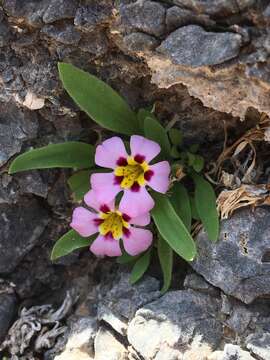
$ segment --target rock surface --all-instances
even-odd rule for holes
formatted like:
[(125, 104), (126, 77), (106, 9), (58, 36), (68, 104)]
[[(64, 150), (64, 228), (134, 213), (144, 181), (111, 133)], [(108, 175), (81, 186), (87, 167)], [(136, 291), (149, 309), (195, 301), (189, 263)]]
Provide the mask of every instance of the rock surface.
[(188, 26), (184, 26), (170, 34), (162, 43), (157, 50), (168, 57), (174, 64), (195, 67), (214, 65), (219, 64), (236, 57), (239, 53), (242, 41), (241, 39), (241, 35), (227, 32), (228, 33), (217, 33), (205, 31), (202, 27), (195, 25), (190, 25)]
[(192, 267), (213, 285), (220, 288), (227, 294), (231, 295), (248, 304), (260, 297), (267, 297), (270, 293), (270, 268), (269, 259), (270, 237), (269, 229), (270, 213), (269, 208), (259, 208), (252, 212), (247, 209), (235, 213), (230, 219), (226, 220), (222, 223), (219, 239), (216, 243), (209, 241), (205, 232), (201, 232), (197, 238), (198, 256), (195, 261), (191, 263)]
[(202, 355), (206, 356), (214, 349), (218, 347), (222, 337), (222, 325), (218, 320), (218, 303), (209, 296), (197, 293), (190, 290), (185, 291), (176, 291), (165, 294), (162, 298), (151, 303), (138, 310), (134, 318), (129, 325), (128, 330), (128, 340), (137, 351), (145, 359), (165, 359), (172, 360), (185, 354), (191, 356), (194, 351), (201, 352)]
[(9, 328), (15, 316), (16, 310), (16, 303), (17, 305), (16, 297), (12, 294), (0, 293), (0, 344), (4, 339)]
[(0, 273), (8, 273), (12, 272), (26, 254), (35, 246), (49, 221), (48, 212), (34, 199), (24, 198), (20, 205), (0, 205), (0, 225), (2, 230), (0, 237), (0, 255), (1, 259), (0, 266)]

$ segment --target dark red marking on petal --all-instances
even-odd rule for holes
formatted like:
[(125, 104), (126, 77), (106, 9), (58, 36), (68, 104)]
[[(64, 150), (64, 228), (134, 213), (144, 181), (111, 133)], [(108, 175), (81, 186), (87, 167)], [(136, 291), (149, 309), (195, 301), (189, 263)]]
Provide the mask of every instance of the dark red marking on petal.
[(103, 219), (97, 218), (93, 220), (95, 225), (97, 226), (101, 225), (104, 221)]
[(124, 213), (123, 212), (122, 217), (125, 222), (129, 222), (131, 219), (132, 218), (128, 215)]
[(104, 204), (100, 206), (100, 211), (104, 213), (106, 213), (110, 212), (110, 207), (109, 209), (108, 205)]
[(124, 178), (124, 176), (115, 176), (114, 179), (114, 185), (120, 185), (122, 181)]
[(131, 233), (130, 230), (124, 227), (123, 228), (123, 234), (128, 238), (129, 237)]
[(109, 232), (105, 235), (104, 236), (106, 240), (110, 240), (114, 238), (113, 237), (112, 232)]
[(131, 186), (131, 191), (134, 192), (139, 192), (140, 188), (140, 186), (137, 182), (133, 182), (135, 183)]
[(117, 165), (120, 166), (127, 166), (128, 164), (127, 159), (123, 157), (120, 157), (117, 161)]
[(144, 174), (144, 178), (146, 181), (150, 181), (153, 175), (154, 175), (154, 171), (152, 170), (147, 170)]
[(142, 163), (145, 161), (145, 156), (138, 154), (137, 153), (134, 157), (134, 159), (136, 162), (141, 164)]

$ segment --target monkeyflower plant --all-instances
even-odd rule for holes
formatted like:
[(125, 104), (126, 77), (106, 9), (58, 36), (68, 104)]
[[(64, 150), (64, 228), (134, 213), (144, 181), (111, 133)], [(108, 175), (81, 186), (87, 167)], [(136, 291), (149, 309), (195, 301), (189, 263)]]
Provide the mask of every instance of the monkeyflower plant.
[(116, 257), (119, 264), (132, 263), (131, 282), (133, 283), (140, 279), (147, 269), (153, 256), (157, 253), (163, 274), (163, 293), (169, 288), (172, 275), (174, 252), (187, 261), (192, 261), (196, 255), (196, 247), (190, 232), (193, 221), (201, 221), (210, 241), (217, 241), (219, 230), (219, 222), (215, 202), (215, 194), (209, 182), (201, 175), (204, 165), (203, 158), (197, 154), (197, 146), (183, 147), (181, 132), (167, 124), (166, 129), (161, 125), (152, 111), (140, 109), (136, 112), (132, 111), (124, 99), (105, 83), (94, 76), (66, 63), (59, 63), (58, 67), (61, 80), (65, 89), (78, 106), (103, 128), (112, 131), (113, 135), (106, 135), (96, 147), (90, 144), (74, 141), (57, 144), (50, 144), (44, 147), (28, 151), (14, 159), (9, 170), (10, 175), (25, 170), (52, 168), (71, 168), (75, 173), (69, 178), (68, 183), (78, 205), (74, 207), (70, 224), (71, 229), (57, 241), (52, 251), (52, 261), (79, 248), (88, 247), (93, 254), (100, 257)]

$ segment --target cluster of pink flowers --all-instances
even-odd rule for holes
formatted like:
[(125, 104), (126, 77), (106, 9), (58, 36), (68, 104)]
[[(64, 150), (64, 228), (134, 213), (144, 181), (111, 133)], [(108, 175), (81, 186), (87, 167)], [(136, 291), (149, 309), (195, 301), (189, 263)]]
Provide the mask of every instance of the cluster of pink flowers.
[[(74, 210), (72, 218), (71, 227), (85, 238), (97, 233), (97, 237), (89, 249), (98, 256), (118, 256), (122, 255), (121, 240), (124, 248), (127, 253), (134, 256), (148, 249), (152, 243), (153, 237), (151, 231), (142, 228), (150, 223), (150, 211), (154, 206), (154, 202), (148, 191), (148, 186), (159, 193), (166, 193), (169, 186), (170, 167), (168, 161), (162, 161), (155, 164), (149, 164), (160, 152), (160, 146), (155, 142), (138, 135), (132, 135), (130, 141), (131, 156), (127, 152), (124, 144), (120, 137), (113, 137), (105, 141), (96, 148), (95, 163), (101, 167), (113, 169), (113, 172), (96, 173), (90, 177), (91, 189), (85, 196), (84, 200), (89, 209), (80, 206)], [(122, 195), (121, 200), (117, 202), (118, 194)]]

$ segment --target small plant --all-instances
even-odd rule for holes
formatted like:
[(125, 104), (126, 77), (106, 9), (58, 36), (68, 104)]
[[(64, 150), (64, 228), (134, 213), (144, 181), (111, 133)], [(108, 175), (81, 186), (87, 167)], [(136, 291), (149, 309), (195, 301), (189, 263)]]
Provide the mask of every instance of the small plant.
[[(190, 233), (191, 229), (192, 219), (200, 220), (208, 234), (209, 240), (216, 241), (219, 233), (219, 224), (214, 189), (200, 174), (204, 166), (203, 158), (197, 154), (197, 146), (192, 146), (187, 150), (182, 147), (182, 135), (179, 130), (172, 128), (166, 131), (151, 111), (141, 109), (135, 114), (128, 105), (115, 91), (102, 81), (70, 64), (59, 63), (59, 74), (65, 89), (80, 108), (102, 127), (122, 135), (123, 140), (118, 136), (109, 137), (95, 148), (92, 145), (80, 142), (69, 142), (49, 145), (38, 149), (31, 150), (17, 157), (12, 163), (9, 170), (9, 174), (32, 169), (57, 168), (72, 168), (76, 172), (67, 180), (77, 202), (84, 200), (89, 209), (82, 205), (74, 209), (70, 230), (57, 241), (52, 251), (52, 261), (77, 249), (88, 246), (92, 252), (98, 256), (116, 256), (119, 264), (132, 263), (131, 283), (138, 281), (148, 268), (153, 251), (156, 247), (164, 277), (162, 293), (168, 289), (171, 281), (174, 252), (187, 261), (192, 261), (196, 255), (196, 246)], [(183, 183), (183, 178), (194, 185), (185, 187)]]

